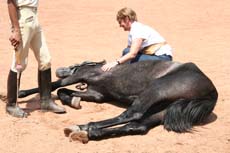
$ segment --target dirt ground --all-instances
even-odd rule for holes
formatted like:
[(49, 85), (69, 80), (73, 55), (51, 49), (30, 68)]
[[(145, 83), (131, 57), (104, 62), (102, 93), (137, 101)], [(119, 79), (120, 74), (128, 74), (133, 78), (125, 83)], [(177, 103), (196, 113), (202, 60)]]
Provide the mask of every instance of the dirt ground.
[[(91, 102), (82, 102), (82, 110), (77, 110), (64, 106), (67, 110), (66, 114), (43, 113), (39, 111), (38, 95), (32, 95), (26, 98), (19, 99), (19, 105), (31, 114), (29, 117), (24, 119), (13, 118), (5, 113), (5, 103), (0, 99), (0, 133), (1, 137), (0, 150), (1, 153), (118, 153), (207, 153), (225, 153), (230, 152), (230, 84), (229, 75), (230, 77), (230, 7), (229, 0), (212, 1), (208, 0), (202, 0), (198, 1), (190, 0), (179, 0), (175, 1), (169, 0), (118, 0), (114, 1), (102, 0), (70, 0), (66, 1), (62, 0), (55, 1), (40, 1), (39, 14), (39, 18), (45, 32), (49, 48), (52, 55), (52, 79), (56, 81), (55, 71), (58, 67), (67, 66), (76, 63), (80, 63), (87, 60), (98, 61), (105, 59), (108, 61), (112, 61), (119, 57), (122, 49), (126, 46), (128, 33), (123, 31), (116, 22), (115, 17), (118, 10), (125, 6), (131, 7), (137, 12), (139, 21), (150, 25), (159, 31), (166, 39), (170, 43), (174, 50), (174, 60), (184, 62), (195, 62), (209, 77), (217, 87), (219, 94), (218, 102), (212, 115), (209, 122), (202, 126), (196, 126), (192, 133), (179, 134), (172, 132), (168, 132), (161, 126), (152, 129), (145, 135), (139, 136), (128, 136), (98, 141), (91, 141), (87, 144), (83, 144), (76, 142), (71, 142), (63, 135), (63, 128), (73, 124), (80, 124), (110, 118), (121, 113), (124, 109), (108, 104), (98, 104)], [(12, 54), (13, 50), (8, 40), (10, 33), (9, 19), (8, 15), (6, 2), (1, 0), (0, 10), (0, 88), (1, 96), (6, 95), (6, 82)], [(21, 89), (27, 89), (37, 86), (37, 64), (32, 52), (30, 52), (29, 64), (22, 77), (21, 84)], [(55, 101), (61, 105), (60, 100)], [(54, 97), (57, 94), (53, 92)]]

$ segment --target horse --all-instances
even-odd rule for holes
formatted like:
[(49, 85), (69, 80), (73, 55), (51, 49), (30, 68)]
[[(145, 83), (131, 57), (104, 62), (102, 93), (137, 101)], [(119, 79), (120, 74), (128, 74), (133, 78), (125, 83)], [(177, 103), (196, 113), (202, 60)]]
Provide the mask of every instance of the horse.
[[(80, 108), (78, 101), (100, 102), (98, 103), (115, 101), (126, 105), (126, 110), (119, 115), (108, 119), (80, 125), (74, 125), (64, 128), (64, 134), (72, 141), (79, 141), (83, 143), (90, 141), (96, 141), (104, 139), (129, 135), (143, 135), (156, 126), (163, 125), (164, 129), (170, 131), (174, 131), (179, 133), (191, 131), (194, 125), (202, 124), (212, 112), (216, 104), (218, 97), (218, 93), (216, 88), (210, 79), (199, 69), (197, 65), (191, 62), (185, 63), (170, 61), (160, 61), (142, 61), (130, 64), (124, 64), (118, 65), (109, 71), (104, 72), (101, 67), (105, 62), (93, 63), (85, 63), (65, 68), (59, 68), (56, 72), (60, 79), (52, 83), (52, 90), (58, 89), (57, 94), (62, 103), (76, 108)], [(35, 89), (25, 90), (19, 92), (19, 97), (23, 97), (38, 91), (35, 87)], [(59, 88), (77, 83), (77, 90), (72, 90), (65, 88)]]

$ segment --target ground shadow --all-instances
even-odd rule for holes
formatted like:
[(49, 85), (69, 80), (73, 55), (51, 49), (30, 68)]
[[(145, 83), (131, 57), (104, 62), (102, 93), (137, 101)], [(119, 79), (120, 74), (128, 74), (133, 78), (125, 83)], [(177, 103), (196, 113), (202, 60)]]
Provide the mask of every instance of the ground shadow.
[[(23, 103), (27, 104), (24, 106), (26, 107), (22, 109), (25, 111), (29, 116), (32, 112), (41, 110), (40, 103), (40, 96), (41, 95), (37, 94), (36, 95), (30, 98), (31, 99), (21, 100), (19, 98), (19, 102), (17, 103), (21, 104), (25, 104)], [(57, 96), (52, 94), (52, 99), (55, 100), (59, 98)]]
[(216, 114), (212, 112), (207, 118), (207, 119), (202, 122), (204, 123), (199, 124), (200, 126), (204, 125), (209, 124), (217, 120), (217, 115)]

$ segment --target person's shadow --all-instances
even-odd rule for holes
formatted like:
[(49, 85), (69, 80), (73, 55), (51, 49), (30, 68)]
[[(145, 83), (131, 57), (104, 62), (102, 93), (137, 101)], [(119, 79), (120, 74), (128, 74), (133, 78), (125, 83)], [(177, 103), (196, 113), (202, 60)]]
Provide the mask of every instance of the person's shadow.
[[(29, 99), (23, 100), (19, 100), (21, 99), (17, 100), (20, 101), (17, 103), (21, 104), (26, 103), (25, 108), (22, 109), (27, 113), (28, 113), (28, 117), (32, 112), (36, 111), (40, 111), (41, 110), (40, 103), (40, 96), (41, 95), (37, 94), (36, 95)], [(58, 98), (57, 96), (52, 94), (52, 98), (54, 101), (58, 99)]]

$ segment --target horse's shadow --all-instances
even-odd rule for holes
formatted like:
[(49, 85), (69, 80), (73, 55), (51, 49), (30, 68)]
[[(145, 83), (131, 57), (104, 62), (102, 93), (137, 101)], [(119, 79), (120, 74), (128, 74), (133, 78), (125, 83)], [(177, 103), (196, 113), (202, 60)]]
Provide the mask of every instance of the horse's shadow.
[(206, 120), (203, 120), (205, 121), (197, 126), (201, 125), (200, 126), (204, 125), (209, 124), (217, 120), (217, 115), (216, 114), (212, 112), (208, 117)]

